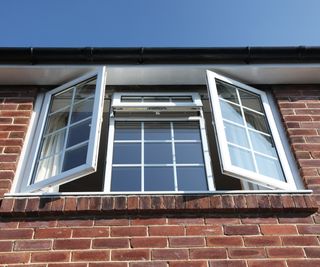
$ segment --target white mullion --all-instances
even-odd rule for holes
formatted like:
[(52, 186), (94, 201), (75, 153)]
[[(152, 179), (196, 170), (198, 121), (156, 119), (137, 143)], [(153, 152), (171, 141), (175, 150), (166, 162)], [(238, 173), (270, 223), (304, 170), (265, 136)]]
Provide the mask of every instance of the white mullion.
[(244, 124), (246, 133), (247, 135), (249, 145), (251, 154), (253, 158), (253, 161), (255, 169), (256, 172), (259, 173), (257, 164), (256, 159), (254, 153), (253, 147), (250, 136), (249, 131), (247, 124), (246, 119), (243, 108), (242, 103), (238, 89), (237, 87), (236, 90), (236, 91), (238, 99), (240, 104), (240, 108), (243, 119)]
[(172, 148), (172, 156), (173, 164), (174, 180), (174, 191), (178, 191), (178, 187), (177, 174), (176, 157), (175, 149), (174, 136), (173, 122), (171, 120), (170, 124), (171, 132)]
[(64, 144), (62, 151), (61, 166), (59, 166), (59, 171), (61, 174), (62, 170), (63, 164), (65, 156), (66, 149), (68, 138), (69, 130), (71, 122), (71, 118), (73, 110), (74, 101), (76, 92), (76, 86), (74, 86), (73, 89), (73, 93), (71, 103), (69, 114), (68, 122), (66, 128), (66, 133), (65, 137)]
[(141, 125), (141, 191), (144, 192), (144, 123), (142, 120)]
[[(226, 99), (219, 97), (219, 99), (230, 104), (235, 105), (239, 107), (242, 107), (247, 110), (263, 116), (265, 116), (265, 114), (261, 112), (255, 110), (248, 107), (243, 106), (241, 103), (242, 102), (238, 102), (241, 104), (236, 103)], [(238, 88), (236, 88), (237, 90), (237, 95), (239, 98), (240, 100), (240, 95), (238, 93)]]

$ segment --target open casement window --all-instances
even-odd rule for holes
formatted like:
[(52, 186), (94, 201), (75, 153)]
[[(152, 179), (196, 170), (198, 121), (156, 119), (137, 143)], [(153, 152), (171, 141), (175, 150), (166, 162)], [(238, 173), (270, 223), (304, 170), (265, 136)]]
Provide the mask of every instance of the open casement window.
[(205, 192), (214, 190), (214, 186), (210, 163), (210, 158), (207, 143), (200, 95), (196, 93), (115, 93), (112, 99), (112, 112), (110, 116), (108, 149), (105, 187), (104, 192), (135, 192), (139, 193), (190, 192)]
[(98, 70), (90, 73), (50, 91), (46, 93), (33, 140), (31, 155), (27, 168), (27, 172), (30, 176), (25, 181), (21, 189), (22, 192), (48, 191), (55, 186), (76, 179), (93, 172), (96, 170), (101, 123), (105, 86), (105, 68), (99, 68)]
[(243, 181), (243, 185), (252, 183), (260, 186), (275, 189), (294, 190), (296, 187), (277, 128), (271, 110), (266, 93), (262, 91), (243, 84), (225, 77), (219, 75), (211, 71), (207, 71), (208, 93), (210, 101), (219, 149), (222, 173), (241, 179)]

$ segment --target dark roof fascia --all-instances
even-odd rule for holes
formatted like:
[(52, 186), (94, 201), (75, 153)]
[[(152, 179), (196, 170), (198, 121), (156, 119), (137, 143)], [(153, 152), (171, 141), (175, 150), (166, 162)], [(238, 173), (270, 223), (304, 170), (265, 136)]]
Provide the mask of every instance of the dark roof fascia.
[(282, 63), (320, 63), (320, 47), (314, 47), (298, 46), (296, 47), (229, 47), (197, 48), (154, 48), (150, 47), (144, 48), (109, 48), (95, 47), (73, 48), (65, 48), (59, 47), (55, 48), (35, 47), (0, 47), (0, 64), (17, 65), (15, 64), (34, 65), (69, 64), (103, 65), (106, 64), (131, 64), (135, 65), (142, 64), (261, 64), (265, 63), (269, 64)]

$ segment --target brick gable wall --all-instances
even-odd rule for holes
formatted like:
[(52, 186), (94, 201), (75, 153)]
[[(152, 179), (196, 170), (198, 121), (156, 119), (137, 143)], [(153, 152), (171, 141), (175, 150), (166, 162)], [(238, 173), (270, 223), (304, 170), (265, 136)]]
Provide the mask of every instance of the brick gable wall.
[[(256, 267), (272, 266), (277, 267), (320, 266), (320, 217), (316, 212), (317, 205), (313, 200), (320, 202), (320, 86), (276, 86), (274, 92), (298, 166), (306, 188), (313, 189), (315, 194), (311, 197), (300, 195), (232, 195), (193, 197), (174, 196), (108, 197), (66, 197), (58, 199), (21, 198), (6, 198), (1, 202), (0, 241), (0, 266), (42, 266), (49, 267), (68, 266), (91, 267), (95, 266), (142, 267), (147, 266), (172, 267)], [(0, 116), (0, 186), (1, 194), (9, 192), (32, 108), (33, 98), (36, 91), (31, 89), (26, 94), (24, 90), (5, 90), (1, 90)]]

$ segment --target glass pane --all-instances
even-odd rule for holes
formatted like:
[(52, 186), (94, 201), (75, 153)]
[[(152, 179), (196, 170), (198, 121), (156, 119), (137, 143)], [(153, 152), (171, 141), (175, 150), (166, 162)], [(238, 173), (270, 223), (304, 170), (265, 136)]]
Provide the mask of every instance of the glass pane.
[(227, 100), (238, 104), (239, 103), (237, 94), (236, 89), (237, 88), (233, 86), (224, 82), (217, 80), (216, 81), (216, 82), (218, 94), (219, 97)]
[(68, 123), (69, 114), (70, 110), (70, 107), (68, 107), (68, 108), (53, 114), (54, 115), (50, 115), (47, 119), (46, 126), (46, 128), (44, 132), (45, 135), (53, 132), (59, 129), (66, 127)]
[(113, 167), (112, 171), (111, 186), (111, 191), (141, 191), (141, 170), (140, 168), (128, 167)]
[(74, 123), (83, 119), (90, 117), (92, 115), (94, 100), (93, 98), (86, 101), (83, 101), (79, 103), (74, 105), (71, 117), (71, 123)]
[(52, 113), (56, 111), (71, 105), (72, 95), (73, 97), (73, 92), (74, 88), (73, 87), (66, 90), (61, 93), (56, 94), (52, 96), (51, 105), (49, 113)]
[(171, 132), (170, 123), (168, 122), (145, 122), (144, 125), (144, 136), (145, 140), (171, 140)]
[(276, 160), (269, 158), (261, 156), (262, 155), (255, 154), (256, 159), (259, 171), (260, 174), (277, 179), (278, 180), (285, 181), (285, 180), (282, 169), (278, 160)]
[(115, 140), (141, 140), (141, 123), (139, 122), (116, 122), (115, 127)]
[(270, 156), (277, 157), (277, 154), (274, 143), (271, 137), (267, 136), (264, 135), (257, 132), (249, 131), (252, 144), (254, 150), (261, 153), (266, 154)]
[(58, 153), (62, 151), (64, 147), (65, 138), (66, 130), (62, 130), (62, 131), (57, 132), (44, 138), (43, 141), (42, 145), (40, 149), (41, 153), (40, 154), (40, 158), (42, 158)]
[(83, 99), (87, 98), (91, 95), (94, 96), (96, 85), (96, 79), (92, 79), (94, 80), (88, 80), (76, 86), (75, 102), (81, 101)]
[(145, 181), (144, 182), (144, 187), (145, 191), (174, 191), (174, 176), (173, 167), (145, 167), (144, 172)]
[(239, 89), (239, 94), (241, 99), (242, 105), (251, 109), (261, 112), (263, 112), (262, 104), (261, 103), (260, 96), (258, 96), (254, 94), (247, 92), (246, 92), (243, 90)]
[(177, 167), (178, 191), (204, 191), (208, 190), (206, 175), (204, 167)]
[(244, 110), (244, 113), (246, 118), (247, 124), (249, 128), (252, 128), (265, 133), (269, 133), (269, 132), (265, 116), (259, 114), (246, 110)]
[(198, 122), (175, 122), (173, 123), (174, 133), (174, 139), (177, 140), (201, 140), (201, 138), (199, 124)]
[(231, 143), (239, 145), (245, 147), (249, 148), (249, 144), (245, 128), (235, 125), (231, 124), (227, 122), (224, 122), (225, 129), (226, 133), (227, 141)]
[(240, 148), (229, 145), (229, 149), (231, 160), (232, 165), (237, 166), (250, 171), (255, 171), (255, 169), (253, 159), (250, 151), (245, 150)]
[(63, 154), (59, 154), (45, 159), (38, 162), (34, 178), (34, 183), (37, 182), (44, 180), (48, 178), (56, 175), (60, 173), (61, 163), (62, 157), (61, 155)]
[(138, 96), (122, 96), (121, 98), (121, 102), (142, 102), (142, 97)]
[(67, 147), (70, 147), (85, 141), (87, 141), (89, 140), (91, 120), (87, 120), (81, 123), (70, 127), (69, 130), (67, 143)]
[(226, 102), (221, 100), (220, 101), (222, 116), (223, 118), (237, 123), (242, 125), (244, 124), (242, 115), (240, 107), (237, 106)]
[(176, 161), (178, 163), (185, 163), (185, 164), (189, 163), (193, 164), (197, 163), (199, 164), (203, 164), (203, 156), (202, 147), (201, 143), (175, 143)]
[(168, 164), (173, 163), (172, 148), (172, 147), (171, 143), (145, 143), (145, 147), (144, 160), (146, 164)]
[(168, 96), (150, 96), (146, 97), (143, 97), (144, 102), (169, 102), (170, 100)]
[(113, 164), (140, 164), (141, 162), (141, 144), (124, 143), (120, 144), (121, 143), (115, 143), (114, 145), (113, 158)]
[(82, 165), (86, 163), (87, 153), (88, 146), (86, 145), (84, 146), (82, 146), (76, 149), (73, 149), (65, 152), (65, 157), (64, 159), (62, 171), (66, 171), (71, 169)]

